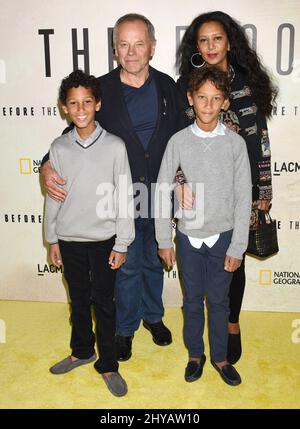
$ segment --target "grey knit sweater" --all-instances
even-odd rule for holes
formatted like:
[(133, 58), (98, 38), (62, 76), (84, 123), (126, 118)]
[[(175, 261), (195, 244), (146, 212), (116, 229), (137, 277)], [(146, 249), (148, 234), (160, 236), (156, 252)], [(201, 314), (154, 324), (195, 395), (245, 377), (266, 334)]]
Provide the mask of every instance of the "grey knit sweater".
[[(52, 165), (61, 177), (67, 181), (64, 188), (68, 193), (66, 199), (63, 203), (57, 202), (47, 196), (45, 212), (45, 231), (46, 239), (50, 244), (55, 243), (60, 239), (67, 241), (99, 241), (106, 240), (116, 235), (114, 251), (126, 252), (128, 247), (134, 239), (134, 220), (132, 215), (133, 209), (132, 197), (127, 196), (128, 189), (131, 185), (131, 175), (125, 145), (121, 139), (107, 132), (97, 124), (97, 128), (89, 139), (90, 144), (86, 147), (82, 144), (75, 129), (66, 134), (59, 137), (52, 143), (50, 150), (50, 160)], [(119, 178), (124, 181), (120, 188)]]
[(233, 233), (231, 243), (226, 254), (240, 259), (247, 248), (252, 195), (251, 175), (249, 161), (245, 142), (239, 135), (228, 129), (225, 130), (225, 135), (208, 138), (204, 138), (194, 135), (190, 126), (177, 133), (170, 139), (163, 158), (158, 178), (155, 203), (155, 214), (156, 238), (159, 244), (159, 248), (172, 248), (172, 232), (170, 202), (170, 192), (164, 184), (173, 184), (175, 174), (179, 166), (185, 174), (187, 182), (191, 185), (196, 193), (196, 202), (193, 210), (183, 210), (182, 215), (178, 222), (178, 227), (181, 232), (192, 237), (203, 238), (233, 229)]

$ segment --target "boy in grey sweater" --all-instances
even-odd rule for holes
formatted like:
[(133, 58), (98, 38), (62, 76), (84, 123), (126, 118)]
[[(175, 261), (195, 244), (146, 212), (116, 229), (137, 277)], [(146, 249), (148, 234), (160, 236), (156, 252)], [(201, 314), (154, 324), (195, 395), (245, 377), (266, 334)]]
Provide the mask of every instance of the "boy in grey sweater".
[(118, 397), (127, 394), (127, 385), (119, 373), (114, 344), (115, 328), (115, 307), (114, 300), (115, 272), (125, 261), (128, 247), (134, 239), (134, 221), (132, 196), (130, 196), (131, 176), (125, 145), (121, 139), (105, 131), (95, 120), (95, 112), (101, 108), (99, 83), (96, 78), (77, 70), (63, 80), (60, 89), (59, 98), (65, 113), (75, 125), (72, 130), (54, 140), (50, 150), (50, 160), (52, 165), (66, 181), (65, 189), (68, 193), (65, 201), (61, 203), (46, 196), (45, 221), (45, 235), (50, 247), (50, 258), (56, 266), (64, 265), (64, 274), (68, 284), (71, 301), (71, 313), (72, 327), (71, 344), (72, 354), (49, 369), (54, 374), (65, 373), (79, 366), (95, 360), (95, 337), (92, 328), (91, 304), (93, 304), (96, 320), (96, 336), (99, 349), (99, 357), (94, 366), (102, 376), (110, 391)]
[(218, 121), (220, 111), (229, 107), (230, 88), (227, 73), (215, 68), (204, 67), (200, 70), (195, 70), (191, 75), (188, 87), (188, 98), (195, 111), (196, 119), (195, 123), (179, 132), (170, 139), (164, 155), (160, 170), (156, 192), (156, 236), (159, 246), (159, 254), (169, 268), (176, 262), (172, 241), (171, 206), (170, 196), (174, 175), (180, 166), (196, 195), (194, 209), (177, 213), (178, 220), (176, 237), (181, 276), (184, 288), (184, 338), (189, 354), (189, 360), (185, 372), (185, 380), (189, 382), (194, 381), (201, 377), (205, 360), (203, 337), (204, 323), (204, 298), (207, 298), (209, 317), (209, 332), (211, 363), (226, 383), (233, 386), (242, 383), (238, 371), (226, 361), (228, 314), (228, 295), (232, 274), (240, 265), (243, 254), (247, 248), (251, 205), (251, 176), (248, 155), (245, 142), (239, 135), (228, 129)]

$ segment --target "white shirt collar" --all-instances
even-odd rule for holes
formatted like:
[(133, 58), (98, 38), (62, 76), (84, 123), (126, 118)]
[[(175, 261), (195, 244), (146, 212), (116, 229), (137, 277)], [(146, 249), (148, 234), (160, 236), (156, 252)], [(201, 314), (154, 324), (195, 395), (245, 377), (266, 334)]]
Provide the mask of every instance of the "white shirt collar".
[(219, 121), (218, 122), (214, 130), (209, 132), (203, 131), (197, 124), (195, 119), (195, 122), (190, 126), (193, 133), (198, 136), (204, 138), (210, 138), (215, 137), (219, 135), (225, 135), (225, 132), (226, 126)]

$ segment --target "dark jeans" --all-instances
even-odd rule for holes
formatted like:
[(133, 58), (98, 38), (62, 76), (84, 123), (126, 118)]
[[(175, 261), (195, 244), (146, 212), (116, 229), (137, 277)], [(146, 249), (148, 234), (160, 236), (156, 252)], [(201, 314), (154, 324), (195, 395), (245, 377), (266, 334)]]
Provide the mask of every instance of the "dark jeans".
[(230, 285), (229, 296), (229, 305), (230, 309), (229, 320), (230, 323), (239, 323), (239, 317), (241, 309), (242, 303), (245, 287), (246, 280), (245, 271), (245, 255), (244, 253), (243, 258), (241, 265), (233, 274), (232, 280)]
[(91, 306), (93, 305), (96, 322), (96, 336), (99, 354), (99, 358), (95, 365), (96, 370), (101, 373), (108, 372), (113, 372), (118, 370), (118, 363), (116, 357), (114, 340), (115, 332), (115, 306), (114, 299), (115, 271), (111, 269), (108, 263), (109, 256), (115, 241), (114, 236), (111, 239), (99, 242), (73, 242), (59, 241), (59, 245), (64, 266), (64, 274), (68, 284), (71, 301), (71, 318), (72, 326), (71, 343), (72, 355), (80, 359), (87, 359), (94, 354), (95, 338), (92, 321)]
[(155, 323), (161, 321), (164, 311), (162, 299), (163, 281), (163, 267), (158, 255), (157, 243), (155, 239), (154, 219), (148, 218), (138, 218), (135, 222), (135, 239), (129, 247), (126, 262), (117, 272), (116, 284), (117, 334), (123, 336), (131, 336), (137, 330), (142, 319), (150, 323)]
[(232, 237), (232, 231), (221, 233), (218, 240), (210, 249), (204, 242), (200, 249), (194, 248), (190, 243), (188, 237), (177, 230), (176, 236), (178, 253), (180, 265), (180, 273), (183, 281), (184, 293), (183, 305), (184, 313), (184, 341), (189, 353), (189, 357), (197, 358), (202, 356), (204, 349), (203, 335), (204, 327), (204, 301), (206, 296), (208, 311), (210, 352), (211, 358), (214, 362), (220, 362), (226, 360), (227, 351), (228, 331), (229, 297), (228, 299), (229, 286), (232, 278), (232, 274), (224, 270), (224, 259)]

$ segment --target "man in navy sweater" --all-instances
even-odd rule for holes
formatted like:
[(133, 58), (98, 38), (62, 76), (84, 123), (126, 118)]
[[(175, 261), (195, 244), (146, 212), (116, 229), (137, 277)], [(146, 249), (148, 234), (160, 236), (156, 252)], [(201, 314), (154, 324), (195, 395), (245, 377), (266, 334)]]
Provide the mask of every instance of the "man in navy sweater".
[[(102, 108), (96, 115), (96, 119), (104, 129), (122, 138), (126, 145), (132, 178), (137, 196), (135, 228), (135, 240), (129, 248), (126, 263), (118, 270), (116, 284), (116, 305), (117, 313), (116, 344), (118, 360), (125, 361), (131, 357), (132, 338), (142, 319), (144, 327), (150, 331), (156, 344), (162, 346), (170, 344), (172, 340), (171, 333), (162, 320), (164, 313), (162, 298), (163, 282), (163, 266), (157, 254), (157, 244), (155, 239), (154, 220), (151, 216), (151, 185), (156, 182), (161, 162), (168, 140), (177, 131), (178, 117), (177, 92), (174, 81), (168, 76), (150, 67), (149, 63), (154, 53), (156, 43), (153, 24), (144, 16), (136, 14), (129, 14), (122, 17), (116, 22), (113, 34), (115, 51), (119, 66), (114, 70), (99, 78), (102, 92)], [(63, 201), (67, 194), (57, 185), (65, 183), (50, 166), (46, 156), (43, 161), (42, 174), (45, 187), (49, 195), (56, 200)]]

